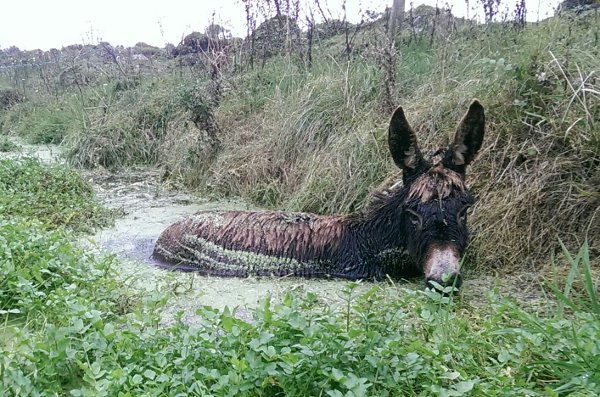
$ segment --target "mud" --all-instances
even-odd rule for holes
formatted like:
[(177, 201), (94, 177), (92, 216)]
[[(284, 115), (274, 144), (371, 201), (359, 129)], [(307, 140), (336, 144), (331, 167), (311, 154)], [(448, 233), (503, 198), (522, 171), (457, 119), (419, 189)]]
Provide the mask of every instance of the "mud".
[[(273, 301), (280, 301), (288, 291), (313, 292), (323, 301), (332, 303), (341, 302), (341, 296), (348, 283), (344, 280), (303, 279), (299, 278), (225, 278), (201, 276), (193, 272), (172, 271), (151, 259), (151, 254), (157, 237), (165, 228), (177, 220), (201, 210), (218, 209), (245, 210), (256, 209), (241, 201), (209, 201), (164, 185), (157, 170), (138, 168), (116, 173), (100, 170), (82, 173), (92, 185), (100, 201), (106, 206), (121, 213), (114, 226), (100, 231), (90, 239), (99, 253), (112, 253), (117, 256), (122, 267), (121, 278), (136, 290), (149, 293), (157, 289), (172, 294), (168, 310), (164, 313), (163, 322), (167, 324), (173, 321), (177, 313), (184, 312), (183, 320), (193, 323), (198, 319), (194, 313), (204, 305), (220, 309), (227, 307), (235, 311), (238, 317), (251, 320), (251, 311), (268, 295)], [(375, 284), (362, 282), (357, 292), (366, 291)]]
[[(84, 238), (82, 244), (100, 255), (113, 254), (119, 259), (121, 280), (142, 295), (158, 290), (170, 293), (169, 307), (163, 315), (163, 323), (170, 324), (179, 312), (183, 312), (183, 320), (193, 324), (199, 319), (195, 313), (200, 307), (209, 306), (219, 309), (229, 307), (242, 319), (251, 320), (251, 311), (267, 296), (278, 302), (288, 291), (313, 292), (324, 303), (332, 305), (342, 304), (344, 290), (349, 283), (344, 280), (333, 280), (290, 278), (222, 278), (201, 276), (193, 272), (172, 271), (161, 267), (150, 258), (156, 238), (165, 228), (177, 220), (201, 210), (212, 209), (233, 209), (238, 210), (255, 209), (246, 203), (239, 201), (210, 201), (162, 183), (159, 170), (150, 168), (133, 168), (118, 172), (110, 172), (101, 168), (92, 171), (82, 170), (82, 175), (93, 187), (99, 200), (105, 205), (120, 214), (113, 227), (99, 231), (96, 235)], [(493, 276), (467, 276), (462, 288), (461, 299), (468, 305), (477, 306), (486, 302), (486, 294), (494, 288), (505, 296), (519, 297), (532, 304), (543, 305), (545, 300), (537, 276), (533, 274), (497, 277)], [(0, 158), (36, 157), (45, 162), (63, 162), (60, 148), (52, 145), (36, 146), (17, 141), (21, 148), (18, 152), (0, 153)], [(400, 294), (407, 289), (422, 288), (422, 279), (397, 284), (361, 282), (353, 294), (358, 295), (377, 285)]]

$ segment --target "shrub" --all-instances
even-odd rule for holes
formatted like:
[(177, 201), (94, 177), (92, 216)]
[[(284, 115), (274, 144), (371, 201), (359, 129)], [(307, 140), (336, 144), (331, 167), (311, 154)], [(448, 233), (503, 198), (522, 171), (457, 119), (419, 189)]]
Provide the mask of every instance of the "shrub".
[(21, 160), (0, 160), (0, 211), (5, 219), (17, 219), (21, 218), (34, 219), (54, 227), (62, 226), (79, 231), (88, 231), (96, 227), (105, 226), (111, 222), (113, 216), (95, 200), (91, 187), (83, 181), (78, 173), (63, 165), (47, 165), (34, 158), (28, 158)]
[(24, 101), (25, 100), (24, 96), (17, 91), (12, 89), (0, 89), (0, 110), (7, 110), (16, 104)]
[(69, 131), (74, 130), (80, 127), (80, 120), (69, 110), (59, 108), (51, 109), (43, 106), (39, 108), (31, 108), (26, 110), (26, 116), (21, 118), (20, 122), (15, 129), (17, 134), (25, 137), (31, 144), (60, 144)]
[[(467, 303), (446, 298), (434, 292), (374, 288), (362, 296), (355, 293), (356, 284), (349, 284), (342, 296), (343, 305), (334, 307), (312, 294), (301, 297), (289, 293), (280, 304), (267, 299), (255, 310), (252, 322), (241, 321), (228, 308), (221, 312), (206, 306), (197, 312), (199, 325), (191, 326), (181, 321), (165, 328), (158, 327), (157, 311), (165, 301), (150, 300), (145, 310), (138, 310), (127, 316), (115, 316), (111, 305), (98, 306), (95, 300), (66, 306), (57, 320), (35, 333), (30, 329), (14, 334), (12, 348), (2, 356), (0, 379), (8, 395), (68, 394), (76, 396), (149, 395), (202, 395), (225, 396), (239, 395), (290, 396), (322, 395), (327, 396), (413, 396), (430, 395), (445, 396), (596, 395), (600, 384), (600, 352), (597, 347), (600, 331), (598, 302), (592, 281), (589, 257), (585, 245), (577, 256), (568, 255), (572, 261), (571, 275), (567, 284), (553, 287), (560, 306), (549, 305), (536, 311), (531, 305), (501, 298), (496, 292), (489, 294), (484, 305), (475, 309)], [(81, 295), (105, 299), (107, 290), (94, 290), (105, 278), (95, 278), (98, 271), (80, 273), (87, 281), (79, 285), (78, 275), (54, 276), (60, 286), (63, 278), (82, 287)], [(36, 253), (43, 247), (8, 228), (9, 237), (26, 238), (29, 249)], [(580, 277), (587, 287), (578, 298), (570, 291)], [(35, 273), (22, 271), (18, 283), (22, 285), (35, 278)], [(63, 285), (71, 301), (79, 289)], [(13, 252), (18, 262), (26, 253), (18, 248)], [(80, 272), (77, 266), (66, 266), (63, 270)], [(63, 251), (52, 250), (44, 258)]]

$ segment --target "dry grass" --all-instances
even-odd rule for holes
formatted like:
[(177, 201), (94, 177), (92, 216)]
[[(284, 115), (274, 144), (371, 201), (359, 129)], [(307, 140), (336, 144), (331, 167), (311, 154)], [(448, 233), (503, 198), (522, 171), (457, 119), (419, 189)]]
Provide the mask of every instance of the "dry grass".
[[(70, 128), (66, 138), (73, 162), (80, 165), (114, 167), (136, 164), (157, 164), (164, 168), (164, 177), (178, 180), (210, 197), (241, 196), (259, 206), (320, 213), (343, 213), (361, 209), (374, 189), (400, 176), (390, 160), (385, 141), (390, 112), (383, 109), (384, 75), (377, 49), (382, 31), (366, 31), (356, 40), (356, 56), (349, 63), (340, 53), (340, 36), (316, 45), (311, 70), (290, 57), (278, 56), (268, 60), (263, 68), (223, 76), (223, 95), (219, 103), (210, 99), (207, 76), (159, 74), (124, 92), (94, 90), (87, 101), (97, 110), (81, 112), (83, 129)], [(400, 44), (394, 102), (403, 106), (424, 150), (434, 150), (448, 143), (460, 118), (472, 99), (477, 98), (485, 105), (488, 124), (481, 156), (469, 169), (468, 181), (479, 200), (470, 218), (474, 237), (469, 254), (471, 267), (484, 271), (492, 267), (502, 271), (537, 268), (548, 263), (561, 238), (570, 250), (576, 250), (585, 239), (589, 240), (593, 263), (600, 249), (600, 83), (597, 75), (600, 71), (600, 16), (592, 13), (585, 16), (563, 16), (517, 31), (505, 25), (466, 26), (464, 31), (442, 38)], [(218, 128), (215, 136), (196, 121), (206, 113)]]
[[(488, 120), (486, 139), (481, 155), (469, 170), (469, 182), (480, 199), (471, 217), (473, 240), (469, 256), (471, 266), (482, 271), (492, 267), (504, 272), (519, 269), (539, 269), (558, 248), (559, 237), (573, 251), (588, 239), (594, 259), (600, 247), (600, 137), (597, 121), (600, 117), (600, 88), (595, 75), (600, 68), (597, 55), (588, 45), (593, 38), (584, 22), (576, 22), (586, 29), (576, 32), (573, 20), (562, 19), (535, 26), (523, 34), (503, 28), (487, 30), (478, 40), (459, 38), (423, 52), (421, 47), (405, 48), (397, 80), (411, 82), (400, 86), (413, 89), (399, 94), (398, 103), (402, 104), (419, 137), (421, 146), (431, 150), (447, 144), (454, 132), (454, 128), (472, 98), (477, 97), (485, 104)], [(272, 79), (267, 98), (245, 117), (237, 117), (237, 102), (226, 102), (217, 113), (219, 124), (225, 127), (222, 151), (209, 171), (209, 190), (244, 196), (263, 206), (327, 213), (353, 211), (364, 205), (369, 193), (387, 179), (397, 178), (398, 173), (389, 161), (385, 140), (389, 114), (381, 110), (378, 94), (364, 95), (381, 88), (381, 73), (372, 73), (368, 62), (346, 69), (327, 59), (310, 76), (302, 75), (287, 65), (272, 63), (270, 73), (281, 68), (278, 79)]]

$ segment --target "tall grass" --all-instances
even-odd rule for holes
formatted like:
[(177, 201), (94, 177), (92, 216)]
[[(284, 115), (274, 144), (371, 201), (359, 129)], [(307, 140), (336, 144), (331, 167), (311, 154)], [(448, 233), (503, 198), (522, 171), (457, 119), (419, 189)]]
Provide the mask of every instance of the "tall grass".
[[(383, 76), (378, 25), (371, 26), (357, 36), (351, 61), (340, 55), (341, 35), (316, 44), (311, 68), (291, 56), (273, 56), (260, 67), (240, 73), (223, 69), (221, 98), (212, 98), (208, 73), (197, 72), (176, 74), (162, 69), (130, 85), (90, 86), (65, 103), (85, 102), (65, 131), (60, 131), (73, 165), (115, 167), (152, 163), (163, 168), (165, 178), (177, 179), (209, 196), (242, 196), (260, 206), (321, 213), (347, 212), (362, 208), (375, 188), (399, 176), (386, 151), (386, 132), (390, 112), (383, 109)], [(469, 102), (476, 97), (485, 105), (488, 123), (482, 154), (468, 171), (469, 182), (479, 199), (472, 216), (473, 237), (468, 264), (479, 269), (531, 269), (548, 262), (558, 237), (572, 250), (587, 239), (593, 252), (600, 247), (600, 206), (600, 134), (597, 121), (600, 117), (600, 89), (596, 75), (600, 67), (598, 13), (577, 16), (563, 15), (517, 30), (504, 24), (465, 25), (458, 31), (432, 41), (417, 38), (398, 42), (399, 60), (395, 77), (397, 93), (391, 101), (403, 106), (426, 152), (446, 145)], [(21, 102), (3, 117), (3, 131), (14, 131), (21, 118), (13, 116), (28, 106)], [(44, 125), (58, 125), (50, 120), (48, 105), (35, 116), (25, 130), (34, 131)]]
[[(547, 262), (558, 236), (570, 247), (578, 247), (586, 237), (594, 249), (598, 249), (600, 230), (598, 176), (600, 150), (597, 120), (600, 115), (600, 89), (594, 76), (600, 68), (598, 47), (592, 45), (598, 33), (597, 13), (579, 17), (554, 18), (518, 31), (499, 25), (469, 27), (446, 40), (434, 41), (432, 47), (419, 42), (400, 47), (401, 55), (396, 77), (398, 92), (397, 103), (403, 106), (424, 148), (434, 150), (448, 143), (469, 101), (476, 96), (485, 105), (488, 121), (485, 144), (480, 158), (469, 170), (469, 182), (480, 199), (472, 218), (475, 238), (469, 256), (471, 265), (483, 270), (492, 266), (499, 269), (530, 268)], [(388, 114), (380, 107), (382, 79), (377, 57), (365, 49), (361, 59), (346, 65), (329, 56), (317, 57), (310, 72), (303, 72), (280, 59), (269, 60), (265, 69), (252, 76), (252, 89), (231, 92), (217, 110), (218, 122), (224, 129), (223, 149), (213, 166), (208, 167), (205, 191), (242, 195), (261, 205), (322, 213), (351, 211), (364, 205), (370, 192), (388, 177), (397, 177), (397, 171), (390, 164), (385, 145)]]

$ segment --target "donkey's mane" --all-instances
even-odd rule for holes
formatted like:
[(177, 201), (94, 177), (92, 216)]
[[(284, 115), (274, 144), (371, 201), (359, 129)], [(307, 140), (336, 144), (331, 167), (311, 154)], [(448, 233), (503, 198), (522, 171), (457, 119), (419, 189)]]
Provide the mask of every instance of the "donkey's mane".
[(352, 222), (357, 222), (370, 220), (378, 216), (387, 208), (398, 206), (403, 202), (407, 192), (404, 185), (400, 182), (398, 182), (391, 186), (382, 188), (373, 193), (365, 206), (362, 210), (348, 215), (348, 220)]
[(421, 202), (427, 202), (433, 199), (444, 199), (448, 197), (453, 193), (456, 192), (464, 193), (467, 189), (464, 179), (461, 175), (454, 171), (444, 167), (440, 162), (432, 167), (429, 171), (419, 176), (410, 186), (408, 193), (408, 199), (411, 200), (417, 199)]
[(401, 181), (396, 183), (389, 187), (385, 187), (374, 192), (370, 200), (363, 210), (357, 213), (349, 215), (349, 218), (354, 221), (371, 219), (381, 213), (388, 207), (397, 207), (403, 203), (412, 201), (427, 202), (433, 199), (444, 199), (457, 192), (463, 193), (468, 189), (463, 177), (458, 173), (449, 169), (444, 167), (441, 162), (434, 161), (434, 165), (414, 180), (407, 184)]

